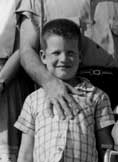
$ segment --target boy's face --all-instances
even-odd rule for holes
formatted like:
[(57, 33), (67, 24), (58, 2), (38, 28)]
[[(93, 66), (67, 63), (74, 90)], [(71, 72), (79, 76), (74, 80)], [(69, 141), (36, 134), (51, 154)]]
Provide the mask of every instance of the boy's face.
[(56, 35), (51, 35), (53, 36), (49, 36), (46, 41), (46, 50), (42, 52), (41, 57), (41, 58), (43, 62), (46, 66), (49, 72), (50, 72), (57, 77), (64, 80), (68, 80), (72, 79), (75, 75), (78, 69), (79, 63), (79, 57), (78, 40), (76, 39), (64, 39), (63, 37)]

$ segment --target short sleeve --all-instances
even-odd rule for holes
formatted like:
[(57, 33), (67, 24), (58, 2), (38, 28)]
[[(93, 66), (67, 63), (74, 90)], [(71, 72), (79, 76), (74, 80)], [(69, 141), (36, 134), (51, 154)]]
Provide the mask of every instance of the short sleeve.
[(100, 96), (98, 97), (98, 101), (96, 107), (95, 113), (96, 129), (100, 129), (111, 125), (115, 123), (113, 111), (112, 112), (110, 100), (107, 94), (103, 92), (102, 92)]
[(40, 4), (40, 0), (22, 0), (17, 4), (16, 11), (17, 13), (21, 13), (26, 15), (26, 17), (28, 13), (31, 13), (36, 15), (40, 15), (40, 7), (41, 9)]
[(33, 111), (32, 100), (30, 96), (28, 96), (25, 101), (23, 107), (23, 108), (20, 115), (19, 115), (18, 119), (14, 125), (16, 128), (25, 133), (32, 135), (34, 135), (35, 125), (35, 120), (34, 116), (32, 112)]
[(30, 19), (34, 22), (35, 22), (36, 25), (37, 23), (39, 27), (40, 25), (40, 18), (42, 14), (41, 11), (42, 11), (41, 8), (41, 0), (21, 0), (17, 5), (16, 9), (16, 13), (19, 18), (20, 21), (24, 16)]

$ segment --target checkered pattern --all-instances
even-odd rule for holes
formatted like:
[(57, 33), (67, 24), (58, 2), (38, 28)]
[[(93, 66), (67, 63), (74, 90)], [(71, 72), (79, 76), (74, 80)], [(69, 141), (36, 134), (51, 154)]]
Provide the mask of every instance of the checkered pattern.
[(23, 109), (15, 125), (20, 131), (27, 133), (31, 135), (35, 135), (34, 154), (34, 162), (60, 162), (58, 161), (65, 162), (98, 162), (98, 157), (96, 147), (95, 137), (94, 132), (98, 129), (105, 127), (114, 123), (113, 115), (111, 110), (108, 96), (100, 90), (94, 87), (86, 81), (81, 82), (83, 83), (78, 84), (76, 88), (80, 91), (80, 95), (74, 95), (75, 98), (78, 103), (78, 107), (80, 110), (73, 120), (65, 119), (67, 120), (60, 120), (55, 112), (55, 118), (46, 117), (44, 116), (45, 108), (45, 94), (43, 90), (44, 89), (40, 89), (28, 96), (24, 104)]

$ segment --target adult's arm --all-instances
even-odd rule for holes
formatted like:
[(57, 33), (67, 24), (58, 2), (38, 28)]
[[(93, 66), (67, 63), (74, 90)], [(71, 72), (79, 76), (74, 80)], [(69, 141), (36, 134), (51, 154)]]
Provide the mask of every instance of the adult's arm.
[[(10, 80), (11, 82), (17, 72), (19, 68), (20, 64), (19, 50), (18, 50), (14, 52), (9, 58), (5, 64), (0, 72), (0, 81), (5, 82), (6, 85), (9, 84)], [(2, 87), (0, 87), (1, 92), (2, 91)]]
[[(65, 118), (65, 116), (69, 116), (72, 117), (73, 113), (77, 113), (77, 105), (71, 94), (74, 93), (78, 94), (77, 90), (76, 90), (70, 86), (71, 85), (66, 84), (57, 78), (50, 74), (42, 63), (38, 54), (39, 52), (39, 40), (40, 34), (39, 29), (36, 28), (33, 24), (30, 18), (24, 17), (24, 18), (22, 21), (20, 31), (20, 49), (21, 63), (25, 70), (38, 85), (43, 87), (46, 93), (47, 111), (49, 115), (53, 116), (53, 112), (52, 108), (53, 104), (54, 106), (57, 110), (58, 114), (61, 118)], [(69, 104), (71, 104), (71, 105), (75, 111), (71, 112), (69, 108)]]

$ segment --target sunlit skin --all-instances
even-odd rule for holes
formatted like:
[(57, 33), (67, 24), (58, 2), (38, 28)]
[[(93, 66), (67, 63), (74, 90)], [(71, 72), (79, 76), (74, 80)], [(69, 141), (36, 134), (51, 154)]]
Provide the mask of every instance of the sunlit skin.
[(73, 81), (75, 75), (78, 69), (79, 65), (79, 54), (78, 43), (78, 39), (74, 38), (75, 39), (66, 39), (60, 36), (56, 35), (52, 35), (48, 37), (46, 41), (46, 47), (45, 51), (42, 52), (41, 57), (41, 58), (43, 62), (46, 66), (49, 71), (54, 75), (60, 79), (67, 81), (65, 82), (69, 82)]

